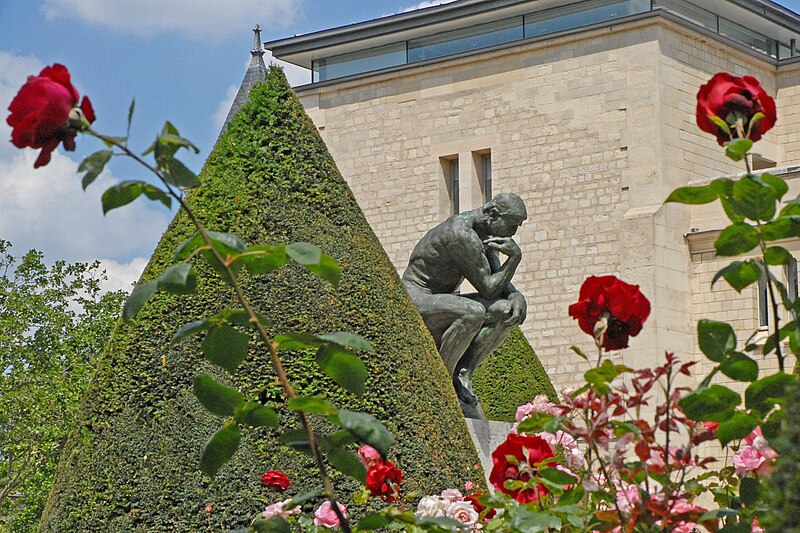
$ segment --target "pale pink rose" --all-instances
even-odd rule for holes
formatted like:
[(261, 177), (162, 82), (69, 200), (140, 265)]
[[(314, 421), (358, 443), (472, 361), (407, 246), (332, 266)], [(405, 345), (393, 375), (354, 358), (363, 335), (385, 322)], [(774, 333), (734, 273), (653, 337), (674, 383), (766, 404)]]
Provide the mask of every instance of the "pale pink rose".
[(468, 526), (472, 526), (476, 524), (479, 518), (479, 514), (474, 508), (471, 502), (465, 501), (459, 501), (455, 502), (451, 502), (446, 511), (446, 516)]
[(381, 458), (380, 453), (374, 448), (369, 445), (364, 445), (359, 448), (357, 453), (360, 460), (365, 467), (365, 468), (369, 468), (370, 465), (380, 460)]
[(759, 454), (767, 460), (773, 460), (778, 458), (779, 454), (770, 447), (765, 437), (763, 437), (760, 427), (756, 427), (748, 436), (743, 439), (744, 443), (749, 444), (759, 452)]
[(558, 430), (555, 434), (543, 432), (537, 435), (547, 442), (554, 451), (560, 446), (567, 464), (570, 468), (578, 469), (582, 467), (584, 463), (584, 453), (579, 449), (577, 441), (570, 435), (560, 430)]
[(291, 499), (269, 505), (262, 513), (262, 517), (266, 520), (279, 515), (281, 518), (286, 519), (291, 515), (295, 515), (299, 514), (301, 510), (299, 506), (293, 506)]
[(434, 518), (444, 516), (447, 510), (448, 502), (437, 496), (425, 496), (419, 501), (415, 516), (418, 518)]
[(683, 498), (674, 501), (671, 507), (671, 514), (678, 515), (686, 513), (693, 511), (699, 511), (705, 513), (707, 509), (690, 502)]
[[(325, 501), (314, 513), (314, 525), (329, 528), (339, 527), (340, 523), (339, 518), (336, 514), (334, 509), (330, 501)], [(340, 511), (345, 518), (347, 517), (346, 508), (337, 502), (337, 505)]]
[(751, 525), (751, 533), (765, 533), (765, 530), (759, 524), (758, 519), (759, 518), (755, 517)]
[(614, 483), (617, 488), (616, 501), (618, 508), (624, 513), (628, 513), (636, 506), (640, 503), (639, 486), (622, 481), (618, 483)]
[(752, 446), (743, 446), (733, 457), (733, 462), (737, 474), (744, 475), (753, 472), (759, 471), (767, 460)]
[(450, 488), (452, 489), (447, 489), (443, 490), (441, 494), (441, 498), (447, 502), (455, 502), (463, 500), (463, 496), (458, 489)]
[(517, 424), (535, 412), (545, 413), (558, 416), (559, 412), (554, 403), (550, 402), (546, 395), (538, 395), (530, 402), (520, 406), (517, 409), (515, 417)]
[(470, 491), (472, 491), (474, 487), (474, 483), (471, 481), (467, 481), (464, 486), (465, 490), (469, 492)]
[(673, 527), (672, 533), (694, 533), (697, 524), (693, 522), (682, 522), (681, 524)]

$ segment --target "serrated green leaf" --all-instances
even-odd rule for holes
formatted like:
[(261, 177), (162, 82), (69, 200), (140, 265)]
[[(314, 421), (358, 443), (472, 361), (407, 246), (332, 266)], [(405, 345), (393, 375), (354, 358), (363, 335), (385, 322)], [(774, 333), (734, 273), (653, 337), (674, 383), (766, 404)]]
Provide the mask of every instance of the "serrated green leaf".
[(688, 418), (695, 421), (709, 421), (722, 422), (733, 416), (734, 410), (741, 402), (740, 395), (726, 387), (717, 384), (707, 387), (702, 387), (690, 393), (680, 400), (679, 404)]
[(252, 529), (257, 533), (291, 533), (291, 527), (287, 521), (279, 516), (274, 516), (265, 521), (263, 518), (257, 518), (252, 525)]
[(206, 337), (201, 344), (201, 349), (204, 356), (207, 360), (223, 368), (229, 372), (234, 373), (243, 360), (247, 357), (248, 335), (237, 331), (227, 324), (224, 324), (210, 328)]
[(174, 265), (168, 269), (157, 278), (158, 287), (176, 294), (190, 294), (195, 292), (197, 277), (191, 264), (181, 263), (183, 264)]
[(328, 416), (333, 416), (338, 414), (339, 409), (334, 405), (323, 398), (315, 396), (310, 396), (306, 397), (300, 397), (290, 398), (288, 401), (288, 406), (290, 410), (302, 411), (308, 413), (322, 414)]
[(315, 349), (326, 342), (316, 335), (304, 332), (292, 332), (290, 333), (280, 334), (275, 336), (273, 340), (277, 345), (277, 349), (283, 350)]
[(717, 438), (723, 447), (730, 442), (743, 438), (750, 434), (760, 423), (759, 419), (743, 411), (737, 411), (729, 418), (719, 423), (716, 433)]
[(721, 372), (732, 379), (749, 382), (755, 381), (758, 377), (759, 368), (757, 362), (745, 354), (740, 352), (734, 352), (725, 358), (721, 363), (719, 367)]
[(770, 411), (775, 404), (781, 404), (785, 403), (787, 394), (787, 389), (797, 381), (798, 377), (792, 374), (777, 373), (758, 380), (749, 385), (745, 392), (745, 403), (746, 407), (764, 415)]
[(213, 478), (221, 467), (229, 461), (238, 448), (241, 440), (241, 434), (238, 425), (233, 422), (229, 422), (213, 435), (206, 445), (201, 456), (200, 465), (201, 471)]
[(672, 191), (665, 201), (666, 204), (671, 202), (695, 205), (713, 202), (719, 198), (718, 192), (712, 187), (708, 185), (704, 186), (688, 186), (680, 187)]
[(725, 152), (726, 156), (734, 161), (741, 161), (747, 154), (752, 147), (753, 142), (748, 139), (738, 138), (739, 139), (734, 139), (725, 143)]
[(357, 350), (368, 351), (372, 351), (373, 349), (372, 345), (365, 339), (359, 335), (348, 332), (335, 332), (324, 334), (319, 336), (319, 338), (350, 348)]
[(324, 487), (319, 487), (319, 488), (309, 491), (300, 495), (295, 495), (297, 496), (292, 497), (292, 503), (296, 506), (301, 504), (311, 499), (316, 497), (324, 491)]
[(520, 506), (512, 510), (510, 526), (514, 531), (523, 531), (527, 533), (535, 533), (552, 530), (559, 531), (562, 525), (561, 520), (557, 517), (548, 513), (531, 511), (524, 507)]
[(206, 320), (197, 320), (185, 324), (180, 327), (172, 337), (171, 342), (176, 342), (190, 335), (204, 331), (210, 327), (211, 323)]
[(341, 448), (334, 448), (327, 452), (327, 458), (337, 470), (351, 477), (362, 484), (366, 483), (366, 470), (357, 456)]
[(734, 351), (736, 347), (736, 336), (731, 326), (727, 323), (705, 319), (701, 319), (697, 325), (699, 346), (702, 352), (712, 361), (719, 362), (728, 354)]
[(753, 249), (759, 244), (759, 235), (754, 227), (744, 222), (739, 222), (731, 225), (722, 230), (714, 245), (718, 255), (723, 256), (733, 256), (740, 255)]
[(124, 181), (107, 189), (103, 194), (101, 198), (104, 215), (107, 214), (110, 210), (121, 207), (130, 203), (143, 194), (149, 199), (159, 201), (167, 207), (171, 207), (171, 200), (167, 193), (156, 187), (145, 182), (139, 181)]
[(763, 272), (763, 268), (761, 264), (754, 260), (749, 260), (745, 261), (734, 261), (716, 273), (712, 280), (712, 287), (720, 277), (724, 278), (737, 292), (741, 292), (745, 288), (758, 280)]
[(577, 481), (575, 476), (561, 470), (554, 468), (547, 467), (539, 469), (538, 473), (540, 477), (561, 488), (567, 485), (574, 485)]
[(203, 406), (212, 413), (219, 416), (232, 416), (237, 408), (239, 408), (245, 404), (243, 395), (236, 389), (222, 384), (216, 381), (210, 374), (205, 373), (197, 376), (193, 379), (193, 392)]
[(320, 261), (322, 254), (321, 250), (316, 246), (306, 242), (295, 242), (285, 246), (285, 252), (289, 257), (301, 265), (318, 264)]
[(788, 192), (788, 186), (785, 180), (781, 178), (770, 173), (764, 173), (758, 176), (762, 181), (772, 187), (775, 191), (777, 199), (780, 201), (784, 195)]
[(288, 262), (288, 257), (283, 246), (256, 245), (247, 248), (235, 257), (235, 261), (243, 264), (251, 275), (257, 275), (270, 272), (284, 265)]
[(366, 367), (359, 357), (335, 344), (324, 344), (318, 348), (316, 355), (316, 361), (324, 373), (345, 389), (360, 397), (365, 393), (365, 384), (368, 373)]
[(769, 221), (774, 217), (776, 210), (777, 193), (775, 189), (756, 176), (751, 174), (747, 174), (735, 182), (733, 186), (733, 199), (737, 210), (747, 218), (752, 220)]
[(393, 436), (379, 420), (370, 414), (344, 409), (340, 409), (338, 416), (338, 420), (341, 426), (352, 433), (359, 441), (370, 445), (380, 452), (380, 454), (385, 457), (394, 441)]
[(780, 246), (773, 246), (767, 248), (764, 255), (764, 261), (769, 265), (789, 265), (793, 257), (789, 251)]
[(80, 164), (78, 168), (78, 172), (86, 172), (82, 179), (82, 187), (84, 190), (97, 178), (113, 155), (112, 150), (100, 150), (85, 158)]
[(280, 421), (279, 415), (273, 410), (261, 404), (252, 401), (246, 403), (236, 414), (236, 420), (238, 423), (252, 427), (263, 427), (278, 428)]
[(379, 513), (374, 513), (366, 516), (359, 521), (356, 526), (356, 531), (372, 531), (384, 528), (394, 522), (391, 518)]
[(197, 175), (187, 167), (180, 161), (174, 158), (170, 158), (162, 169), (165, 179), (169, 184), (174, 185), (184, 190), (196, 188), (199, 184)]
[(158, 288), (158, 283), (154, 280), (137, 284), (131, 293), (126, 299), (123, 308), (122, 314), (123, 320), (127, 321), (134, 317), (145, 303), (155, 294)]
[(761, 234), (766, 241), (772, 241), (785, 239), (800, 235), (800, 216), (782, 216), (771, 222), (761, 225), (760, 230)]

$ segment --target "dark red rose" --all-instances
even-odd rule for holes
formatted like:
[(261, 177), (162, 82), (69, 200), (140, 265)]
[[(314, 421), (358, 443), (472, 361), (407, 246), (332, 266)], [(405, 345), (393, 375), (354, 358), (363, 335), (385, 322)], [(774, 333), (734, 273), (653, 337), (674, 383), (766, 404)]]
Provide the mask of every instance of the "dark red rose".
[(578, 320), (580, 328), (588, 334), (594, 336), (595, 325), (605, 314), (608, 324), (602, 340), (602, 347), (607, 350), (616, 350), (628, 347), (629, 336), (637, 336), (650, 312), (650, 303), (637, 286), (626, 283), (613, 276), (591, 276), (584, 281), (580, 290), (579, 301), (569, 307), (569, 315)]
[[(469, 501), (472, 505), (476, 512), (479, 514), (488, 508), (477, 499), (483, 497), (483, 493), (474, 493), (468, 495), (464, 497), (464, 501)], [(493, 508), (488, 511), (484, 517), (485, 521), (491, 520), (496, 514), (496, 509)]]
[(282, 473), (282, 472), (270, 470), (262, 475), (262, 485), (266, 487), (274, 489), (280, 492), (284, 492), (291, 484), (291, 482), (286, 474)]
[[(71, 111), (78, 106), (79, 93), (71, 83), (68, 69), (59, 63), (49, 67), (45, 67), (38, 76), (30, 76), (12, 101), (8, 109), (11, 113), (6, 121), (12, 128), (12, 143), (19, 148), (29, 147), (42, 149), (34, 165), (37, 168), (48, 164), (52, 153), (62, 141), (65, 149), (72, 152), (75, 148), (75, 138), (79, 129), (69, 121)], [(80, 105), (83, 116), (91, 123), (96, 119), (88, 97), (84, 97)]]
[[(542, 484), (538, 484), (534, 487), (522, 489), (509, 489), (505, 487), (505, 481), (514, 480), (525, 482), (537, 477), (537, 469), (540, 463), (555, 465), (554, 452), (546, 441), (537, 436), (528, 436), (510, 433), (505, 441), (492, 452), (493, 466), (489, 480), (496, 489), (511, 496), (520, 503), (527, 503), (538, 500), (540, 496), (546, 494), (550, 491)], [(517, 459), (514, 461), (510, 460), (511, 456)]]
[(387, 460), (377, 460), (369, 466), (366, 477), (366, 487), (372, 497), (379, 497), (386, 502), (393, 502), (399, 499), (400, 489), (399, 485), (402, 481), (402, 471)]
[[(738, 119), (742, 119), (742, 126), (746, 137), (755, 142), (776, 123), (776, 109), (774, 101), (764, 90), (756, 79), (750, 76), (736, 77), (726, 73), (716, 73), (707, 84), (702, 85), (697, 95), (696, 119), (700, 129), (716, 136), (720, 146), (732, 138), (740, 137), (735, 126)], [(709, 116), (718, 117), (731, 127), (731, 136), (711, 120)], [(765, 115), (747, 132), (752, 117), (759, 112)]]

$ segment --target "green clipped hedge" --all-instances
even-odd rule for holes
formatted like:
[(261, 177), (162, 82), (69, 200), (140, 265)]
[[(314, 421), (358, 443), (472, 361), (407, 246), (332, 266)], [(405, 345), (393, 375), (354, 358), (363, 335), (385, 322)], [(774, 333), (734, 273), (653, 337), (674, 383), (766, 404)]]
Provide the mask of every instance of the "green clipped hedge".
[[(190, 195), (189, 201), (207, 228), (239, 235), (249, 244), (279, 244), (297, 241), (310, 241), (335, 258), (343, 268), (343, 280), (338, 291), (299, 267), (289, 266), (265, 276), (245, 280), (245, 289), (258, 310), (272, 318), (270, 333), (352, 331), (367, 338), (377, 351), (363, 356), (370, 373), (365, 397), (359, 400), (319, 372), (311, 353), (283, 353), (286, 369), (299, 395), (321, 394), (338, 405), (372, 413), (382, 420), (398, 439), (390, 456), (404, 471), (404, 490), (431, 494), (475, 478), (476, 455), (448, 377), (429, 335), (391, 264), (319, 136), (280, 69), (271, 69), (215, 147), (200, 176), (202, 186)], [(179, 326), (234, 305), (232, 291), (206, 271), (193, 297), (157, 294), (131, 323), (118, 325), (96, 375), (83, 399), (78, 426), (69, 437), (42, 521), (42, 531), (214, 531), (247, 526), (251, 518), (277, 497), (260, 485), (260, 474), (269, 469), (285, 471), (294, 483), (286, 494), (300, 494), (320, 486), (312, 459), (279, 445), (276, 430), (246, 431), (238, 454), (211, 480), (200, 473), (197, 460), (206, 441), (221, 425), (221, 420), (205, 412), (190, 392), (192, 377), (205, 370), (280, 411), (285, 429), (297, 427), (296, 417), (287, 411), (264, 350), (252, 337), (251, 353), (234, 378), (202, 361), (197, 336), (171, 345), (169, 340)], [(142, 277), (146, 280), (156, 277), (170, 265), (174, 248), (194, 232), (186, 216), (181, 212), (167, 229)], [(348, 502), (358, 484), (337, 473), (334, 480), (343, 501)]]
[(487, 419), (505, 421), (514, 421), (517, 406), (530, 402), (536, 395), (544, 394), (554, 401), (558, 401), (558, 396), (540, 361), (520, 329), (516, 326), (509, 334), (503, 343), (477, 368), (473, 377), (473, 390), (478, 397)]

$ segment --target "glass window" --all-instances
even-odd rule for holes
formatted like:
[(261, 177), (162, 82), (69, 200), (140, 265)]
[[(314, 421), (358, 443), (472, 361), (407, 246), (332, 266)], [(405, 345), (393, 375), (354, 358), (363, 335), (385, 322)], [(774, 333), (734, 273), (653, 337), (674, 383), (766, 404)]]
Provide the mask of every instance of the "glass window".
[(450, 194), (451, 206), (451, 214), (454, 215), (460, 213), (459, 191), (460, 187), (459, 180), (459, 162), (458, 158), (448, 160), (449, 164), (449, 173), (450, 181), (448, 189)]
[(773, 57), (777, 57), (777, 52), (776, 41), (768, 38), (745, 27), (722, 18), (719, 18), (719, 33), (752, 48), (757, 51)]
[(481, 155), (481, 175), (481, 184), (484, 202), (487, 202), (492, 199), (492, 162), (491, 153), (487, 153)]
[(653, 4), (653, 9), (664, 9), (674, 13), (688, 20), (693, 23), (717, 32), (717, 17), (715, 14), (683, 1), (684, 0), (655, 0)]
[(769, 308), (768, 287), (766, 275), (762, 274), (759, 279), (758, 284), (758, 305), (759, 327), (769, 327)]
[(523, 38), (522, 23), (521, 16), (496, 22), (489, 23), (412, 40), (408, 44), (408, 56), (409, 62), (420, 61), (477, 49), (521, 39)]
[(315, 60), (312, 64), (313, 70), (313, 82), (323, 81), (404, 64), (407, 62), (406, 43), (402, 42), (372, 49)]
[(569, 5), (526, 15), (524, 19), (524, 34), (526, 38), (566, 30), (647, 11), (651, 8), (649, 0), (595, 0), (593, 1), (576, 3)]
[[(798, 297), (798, 263), (797, 259), (793, 257), (788, 265), (785, 266), (786, 282), (786, 289), (790, 301), (794, 302)], [(796, 313), (792, 313), (792, 318), (796, 318)]]
[(778, 42), (778, 59), (786, 59), (792, 57), (792, 52), (790, 46), (783, 43)]

